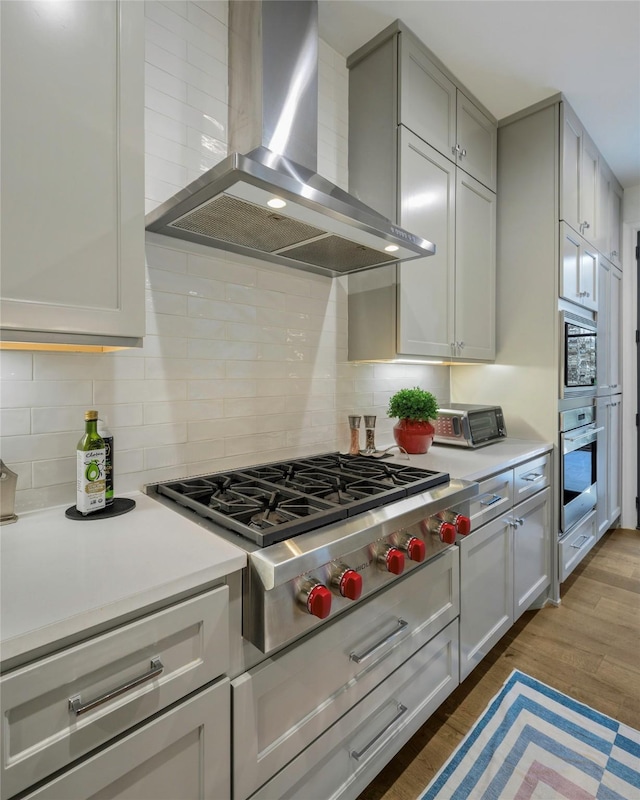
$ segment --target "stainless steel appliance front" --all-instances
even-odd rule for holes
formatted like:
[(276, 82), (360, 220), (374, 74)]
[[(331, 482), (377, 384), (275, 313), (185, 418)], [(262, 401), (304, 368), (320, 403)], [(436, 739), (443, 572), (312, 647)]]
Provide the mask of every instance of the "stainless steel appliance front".
[(594, 319), (584, 317), (565, 309), (561, 309), (560, 315), (561, 368), (560, 373), (560, 398), (595, 396), (597, 388), (597, 328)]
[(597, 499), (597, 434), (604, 429), (596, 427), (595, 418), (596, 409), (593, 405), (568, 410), (560, 413), (561, 487), (561, 504), (560, 537), (564, 536), (571, 528), (595, 507)]

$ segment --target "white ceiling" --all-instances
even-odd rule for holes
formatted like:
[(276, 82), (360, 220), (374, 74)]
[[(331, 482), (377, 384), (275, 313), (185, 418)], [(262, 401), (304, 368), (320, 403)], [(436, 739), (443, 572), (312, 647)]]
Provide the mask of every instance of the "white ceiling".
[(499, 120), (559, 91), (563, 92), (624, 187), (640, 184), (640, 0), (319, 0), (320, 36), (345, 58), (398, 17), (445, 63), (450, 70)]

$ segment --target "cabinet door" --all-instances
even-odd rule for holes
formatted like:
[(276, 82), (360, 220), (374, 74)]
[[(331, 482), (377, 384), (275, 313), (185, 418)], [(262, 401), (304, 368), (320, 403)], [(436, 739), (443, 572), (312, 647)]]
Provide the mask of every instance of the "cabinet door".
[(513, 571), (511, 526), (501, 516), (476, 530), (459, 542), (460, 556), (460, 580), (461, 598), (460, 621), (460, 681), (464, 679), (485, 656), (513, 624)]
[(611, 263), (600, 257), (598, 267), (598, 282), (599, 306), (597, 318), (597, 395), (602, 396), (611, 394), (610, 381), (610, 332), (611, 321), (609, 309), (610, 305), (611, 275), (612, 268)]
[(622, 266), (621, 256), (622, 238), (622, 219), (623, 189), (614, 178), (611, 183), (610, 202), (609, 231), (609, 257), (613, 264), (618, 267)]
[(561, 245), (560, 249), (562, 261), (560, 273), (560, 296), (572, 302), (593, 310), (597, 310), (598, 260), (598, 252), (566, 224), (562, 224), (560, 229), (561, 233)]
[(610, 259), (610, 250), (609, 246), (610, 236), (610, 195), (612, 188), (613, 176), (605, 160), (602, 158), (599, 159), (599, 170), (597, 188), (596, 221), (596, 235), (594, 243), (598, 250)]
[(583, 131), (582, 126), (578, 119), (566, 103), (561, 103), (561, 126), (562, 134), (561, 147), (562, 153), (560, 207), (560, 218), (570, 225), (574, 230), (578, 231), (580, 224), (579, 193), (581, 165), (581, 154)]
[(144, 163), (143, 151), (144, 69), (144, 4), (118, 2), (18, 2), (1, 4), (2, 114), (1, 194), (2, 327), (11, 331), (25, 330), (84, 335), (88, 344), (95, 343), (95, 336), (142, 337), (144, 333)]
[(455, 340), (457, 344), (457, 355), (462, 358), (491, 360), (495, 358), (495, 272), (496, 250), (496, 197), (494, 193), (462, 171), (458, 169), (456, 195), (456, 270), (455, 293)]
[(595, 245), (598, 236), (597, 227), (597, 202), (598, 198), (597, 189), (599, 166), (599, 152), (586, 133), (583, 134), (580, 164), (580, 194), (579, 201), (580, 223), (580, 232), (590, 243)]
[[(609, 430), (608, 453), (607, 492), (608, 496), (607, 511), (610, 526), (614, 524), (621, 512), (621, 466), (622, 404), (621, 396), (617, 395), (611, 399), (609, 410)], [(598, 485), (600, 482), (600, 475), (598, 475)]]
[(596, 405), (596, 425), (599, 430), (597, 437), (597, 503), (596, 507), (597, 527), (597, 537), (598, 539), (611, 527), (611, 518), (609, 517), (608, 474), (610, 423), (610, 407), (613, 400), (609, 397), (597, 398)]
[(513, 575), (514, 597), (514, 623), (550, 583), (551, 573), (550, 569), (551, 553), (551, 511), (550, 494), (551, 490), (548, 488), (514, 507), (513, 512), (515, 525), (513, 536)]
[(400, 144), (400, 225), (436, 243), (436, 252), (433, 256), (404, 263), (398, 266), (399, 273), (397, 318), (398, 322), (398, 352), (415, 355), (451, 356), (450, 344), (453, 340), (455, 247), (455, 216), (456, 168), (450, 161), (411, 132), (401, 129)]
[(622, 272), (615, 267), (610, 270), (609, 281), (608, 312), (609, 324), (608, 345), (609, 349), (608, 364), (609, 385), (611, 393), (618, 393), (622, 391), (621, 380), (621, 341), (622, 287)]
[(496, 188), (497, 148), (497, 126), (470, 100), (458, 89), (457, 96), (457, 144), (459, 148), (457, 152), (459, 166), (494, 192)]
[(598, 311), (598, 297), (597, 293), (598, 275), (598, 253), (596, 249), (585, 242), (581, 247), (580, 263), (579, 286), (582, 299), (580, 304), (594, 311)]
[(156, 800), (217, 800), (230, 797), (230, 715), (229, 680), (225, 679), (180, 704), (102, 750), (26, 796), (24, 800), (140, 800), (147, 797)]
[(451, 159), (455, 160), (456, 130), (456, 87), (432, 62), (419, 44), (410, 35), (400, 33), (400, 54), (399, 95), (400, 99), (399, 122), (441, 153)]

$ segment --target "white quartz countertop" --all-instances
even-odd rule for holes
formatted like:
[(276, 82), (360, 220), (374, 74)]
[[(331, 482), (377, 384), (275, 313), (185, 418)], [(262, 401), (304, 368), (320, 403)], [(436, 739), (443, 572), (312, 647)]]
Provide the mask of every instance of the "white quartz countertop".
[(450, 473), (450, 477), (477, 481), (514, 466), (526, 460), (543, 454), (551, 450), (553, 445), (549, 443), (507, 438), (503, 441), (475, 449), (433, 444), (427, 453), (422, 455), (410, 455), (408, 461), (400, 455), (394, 455), (393, 459), (388, 459), (392, 463), (410, 463), (416, 467)]
[(131, 493), (137, 505), (131, 512), (116, 517), (83, 521), (66, 519), (64, 506), (22, 514), (16, 523), (0, 527), (0, 633), (2, 662), (17, 658), (36, 650), (45, 650), (56, 643), (168, 599), (203, 586), (243, 568), (247, 553), (141, 493)]

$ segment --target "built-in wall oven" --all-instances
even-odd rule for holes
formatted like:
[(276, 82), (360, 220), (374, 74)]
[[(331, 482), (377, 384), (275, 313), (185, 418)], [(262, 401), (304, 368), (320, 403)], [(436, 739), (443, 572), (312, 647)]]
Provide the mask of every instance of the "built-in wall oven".
[(560, 318), (561, 364), (560, 375), (560, 399), (584, 396), (595, 396), (597, 387), (597, 329), (595, 320), (566, 309), (560, 309)]
[(561, 489), (561, 507), (560, 536), (565, 535), (572, 527), (595, 507), (597, 499), (597, 445), (598, 433), (604, 429), (596, 426), (596, 409), (593, 405), (561, 411), (560, 416)]

